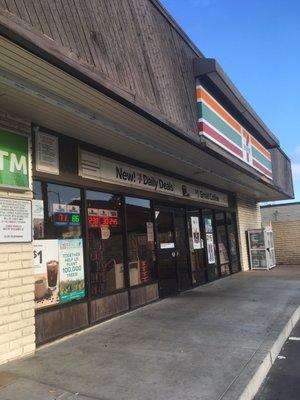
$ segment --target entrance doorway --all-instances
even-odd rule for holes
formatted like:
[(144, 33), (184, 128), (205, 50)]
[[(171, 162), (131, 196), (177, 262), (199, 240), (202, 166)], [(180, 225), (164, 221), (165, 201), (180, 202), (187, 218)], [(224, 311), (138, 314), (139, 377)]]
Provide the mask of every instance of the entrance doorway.
[(158, 258), (157, 262), (158, 268), (159, 285), (160, 297), (164, 297), (174, 295), (179, 292), (191, 288), (191, 277), (189, 257), (189, 251), (187, 237), (187, 232), (185, 210), (181, 208), (163, 207), (157, 207), (155, 210), (155, 215), (157, 239), (157, 252)]

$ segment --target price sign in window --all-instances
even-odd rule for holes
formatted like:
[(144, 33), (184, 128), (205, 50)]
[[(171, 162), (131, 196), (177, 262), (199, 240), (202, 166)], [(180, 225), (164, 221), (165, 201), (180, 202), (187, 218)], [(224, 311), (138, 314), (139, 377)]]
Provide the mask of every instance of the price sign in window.
[(57, 212), (53, 214), (53, 221), (54, 225), (61, 226), (80, 226), (81, 221), (80, 218), (80, 214), (76, 213), (57, 213)]

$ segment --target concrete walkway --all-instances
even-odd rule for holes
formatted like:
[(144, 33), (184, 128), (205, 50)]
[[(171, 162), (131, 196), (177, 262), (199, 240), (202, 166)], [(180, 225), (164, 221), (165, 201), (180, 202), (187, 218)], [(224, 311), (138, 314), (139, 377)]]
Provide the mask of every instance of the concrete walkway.
[(300, 267), (283, 267), (268, 271), (255, 271), (243, 272), (187, 292), (179, 296), (161, 301), (127, 314), (38, 350), (34, 357), (0, 366), (0, 400), (42, 400), (65, 399), (132, 400), (209, 400), (235, 400), (239, 397), (243, 389), (268, 355), (272, 345), (300, 303)]

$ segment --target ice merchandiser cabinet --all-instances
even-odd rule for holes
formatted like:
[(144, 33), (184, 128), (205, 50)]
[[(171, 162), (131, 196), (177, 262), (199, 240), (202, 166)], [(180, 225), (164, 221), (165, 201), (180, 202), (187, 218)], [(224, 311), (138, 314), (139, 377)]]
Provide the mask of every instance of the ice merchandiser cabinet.
[(272, 228), (268, 227), (269, 228), (248, 230), (247, 232), (248, 236), (248, 242), (250, 259), (251, 269), (264, 269), (268, 270), (276, 266), (274, 245), (273, 234)]

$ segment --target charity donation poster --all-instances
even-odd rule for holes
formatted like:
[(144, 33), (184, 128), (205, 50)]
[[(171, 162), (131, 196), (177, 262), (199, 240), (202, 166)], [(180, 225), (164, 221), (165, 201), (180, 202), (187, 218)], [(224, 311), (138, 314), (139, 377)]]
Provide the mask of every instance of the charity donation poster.
[(85, 296), (84, 268), (83, 255), (83, 244), (82, 239), (64, 239), (59, 241), (59, 252), (60, 274), (60, 303), (65, 303), (74, 300), (82, 298)]

